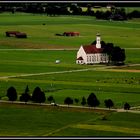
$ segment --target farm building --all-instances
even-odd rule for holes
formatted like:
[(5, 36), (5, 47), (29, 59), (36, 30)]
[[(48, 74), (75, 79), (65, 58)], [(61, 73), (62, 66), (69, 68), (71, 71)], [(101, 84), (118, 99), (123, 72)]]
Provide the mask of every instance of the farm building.
[(21, 33), (18, 31), (7, 31), (5, 32), (7, 37), (16, 36), (17, 33)]
[(5, 32), (7, 37), (14, 37), (12, 36), (19, 38), (27, 38), (27, 34), (26, 33), (22, 33), (18, 31), (7, 31)]
[(104, 53), (104, 49), (101, 46), (101, 38), (100, 34), (97, 34), (96, 37), (96, 45), (87, 45), (81, 46), (77, 53), (77, 57), (76, 62), (78, 64), (93, 64), (104, 63), (108, 63), (109, 59), (109, 55), (108, 57), (107, 53)]
[(17, 33), (16, 36), (18, 38), (27, 38), (27, 37), (26, 33)]
[(64, 31), (63, 36), (79, 36), (81, 34), (78, 32), (65, 32)]

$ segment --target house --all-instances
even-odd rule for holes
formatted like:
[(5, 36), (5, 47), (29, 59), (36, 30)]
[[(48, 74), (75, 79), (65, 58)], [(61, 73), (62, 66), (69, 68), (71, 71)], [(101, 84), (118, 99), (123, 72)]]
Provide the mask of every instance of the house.
[(81, 46), (77, 53), (77, 57), (76, 62), (78, 64), (95, 64), (104, 63), (108, 63), (109, 59), (109, 58), (108, 54), (104, 52), (104, 49), (102, 45), (101, 47), (101, 37), (99, 33), (96, 36), (96, 44), (94, 45), (87, 45)]

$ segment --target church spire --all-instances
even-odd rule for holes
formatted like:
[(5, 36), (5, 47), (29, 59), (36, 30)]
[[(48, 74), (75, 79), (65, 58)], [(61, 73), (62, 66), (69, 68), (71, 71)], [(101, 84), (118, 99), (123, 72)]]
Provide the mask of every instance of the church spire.
[(97, 33), (96, 36), (96, 48), (101, 48), (101, 38), (99, 33)]

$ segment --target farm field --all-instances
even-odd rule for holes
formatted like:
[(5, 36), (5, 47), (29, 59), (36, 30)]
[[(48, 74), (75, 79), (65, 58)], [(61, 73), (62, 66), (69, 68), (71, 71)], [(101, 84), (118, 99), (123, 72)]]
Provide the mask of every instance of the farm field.
[[(75, 49), (73, 48), (78, 49), (81, 45), (86, 44), (91, 44), (95, 39), (97, 31), (98, 32), (100, 32), (102, 39), (106, 42), (110, 42), (114, 43), (115, 46), (119, 46), (122, 48), (139, 48), (140, 23), (139, 19), (132, 21), (134, 20), (126, 21), (117, 21), (119, 22), (112, 21), (96, 20), (95, 17), (87, 16), (61, 16), (49, 17), (45, 15), (26, 14), (22, 14), (18, 13), (13, 15), (9, 13), (2, 13), (4, 14), (0, 14), (0, 39), (1, 37), (0, 44), (0, 48), (3, 49), (7, 49), (7, 48), (11, 49), (18, 48), (18, 49), (25, 48), (37, 48), (41, 49), (45, 48), (50, 49)], [(8, 38), (5, 36), (5, 32), (9, 30), (16, 30), (27, 33), (28, 38), (26, 39)], [(54, 34), (62, 34), (66, 31), (75, 31), (80, 32), (80, 36), (78, 37), (73, 37), (57, 36)]]
[[(100, 65), (79, 65), (75, 64), (76, 51), (65, 50), (61, 50), (31, 51), (23, 50), (17, 51), (9, 50), (4, 50), (0, 52), (0, 58), (2, 61), (0, 62), (1, 68), (0, 72), (1, 90), (1, 96), (4, 96), (3, 99), (6, 99), (5, 94), (6, 96), (6, 91), (11, 85), (15, 86), (19, 94), (20, 95), (24, 90), (26, 85), (29, 85), (30, 90), (30, 94), (32, 94), (33, 90), (36, 86), (40, 86), (45, 93), (47, 97), (53, 95), (57, 103), (62, 104), (64, 103), (64, 99), (68, 96), (75, 98), (79, 98), (81, 100), (83, 96), (87, 97), (93, 91), (101, 101), (101, 107), (104, 107), (104, 100), (111, 97), (115, 104), (115, 108), (116, 107), (122, 108), (124, 102), (129, 101), (132, 106), (136, 106), (140, 105), (139, 99), (140, 95), (139, 93), (140, 89), (139, 85), (140, 83), (140, 76), (139, 72), (129, 72), (113, 71), (116, 69), (111, 69), (105, 68), (108, 66)], [(55, 65), (55, 59), (60, 59), (61, 63)], [(16, 76), (9, 78), (2, 78), (7, 76)], [(135, 66), (130, 70), (135, 70), (135, 68), (139, 68)], [(76, 71), (78, 70), (84, 70), (82, 71)]]
[(71, 108), (59, 108), (51, 106), (52, 107), (30, 105), (6, 104), (1, 104), (0, 111), (1, 115), (0, 119), (1, 123), (0, 132), (0, 136), (12, 136), (10, 137), (17, 136), (31, 136), (50, 137), (63, 136), (67, 137), (74, 136), (78, 137), (81, 136), (89, 136), (93, 137), (98, 136), (134, 136), (138, 136), (140, 135), (139, 114), (123, 112), (124, 113), (118, 113), (109, 111), (101, 111), (89, 109), (84, 110), (84, 109), (79, 110)]
[[(140, 29), (140, 19), (128, 21), (114, 22), (97, 20), (93, 17), (87, 16), (67, 16), (49, 17), (45, 15), (20, 13), (13, 14), (9, 13), (2, 13), (0, 16), (0, 84), (0, 96), (2, 100), (9, 100), (6, 96), (7, 89), (11, 86), (15, 87), (18, 93), (18, 98), (24, 91), (27, 84), (31, 94), (36, 86), (39, 86), (45, 93), (46, 97), (53, 96), (57, 104), (64, 104), (64, 99), (67, 97), (77, 98), (80, 100), (79, 104), (73, 103), (77, 106), (81, 106), (81, 101), (83, 96), (87, 98), (90, 93), (95, 93), (100, 102), (100, 107), (105, 107), (104, 100), (110, 98), (114, 103), (114, 108), (123, 108), (124, 103), (127, 102), (133, 107), (140, 106), (140, 47), (139, 43)], [(52, 106), (48, 107), (31, 105), (6, 104), (0, 103), (0, 120), (1, 124), (0, 131), (0, 136), (140, 136), (140, 127), (139, 114), (126, 112), (114, 112), (102, 110), (100, 113), (99, 110), (85, 110), (66, 108), (56, 108)], [(77, 51), (82, 44), (91, 44), (95, 39), (97, 31), (101, 33), (102, 40), (106, 42), (111, 42), (115, 45), (125, 49), (126, 57), (125, 66), (113, 67), (105, 65), (78, 65), (75, 63)], [(13, 37), (6, 38), (5, 33), (8, 30), (16, 30), (27, 33), (28, 38), (24, 39), (20, 39)], [(80, 32), (80, 37), (72, 37), (56, 36), (55, 33), (62, 33), (66, 31), (76, 31)], [(60, 60), (59, 64), (54, 63), (56, 60)], [(46, 99), (45, 103), (49, 103)]]

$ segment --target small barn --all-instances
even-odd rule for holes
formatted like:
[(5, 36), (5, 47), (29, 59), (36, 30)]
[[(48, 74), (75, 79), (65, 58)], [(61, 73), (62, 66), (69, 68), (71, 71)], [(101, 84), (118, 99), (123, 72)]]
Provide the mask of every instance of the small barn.
[(63, 36), (79, 36), (81, 34), (78, 32), (65, 32), (64, 31)]
[(5, 32), (7, 37), (11, 37), (22, 38), (27, 38), (27, 35), (28, 34), (24, 33), (17, 31), (7, 31)]
[(18, 38), (27, 38), (27, 37), (26, 33), (17, 33), (16, 36)]
[(5, 32), (7, 37), (9, 37), (14, 36), (15, 37), (17, 33), (21, 33), (18, 31), (7, 31)]

